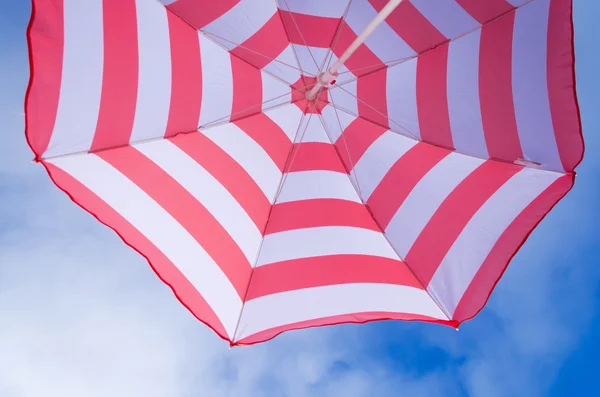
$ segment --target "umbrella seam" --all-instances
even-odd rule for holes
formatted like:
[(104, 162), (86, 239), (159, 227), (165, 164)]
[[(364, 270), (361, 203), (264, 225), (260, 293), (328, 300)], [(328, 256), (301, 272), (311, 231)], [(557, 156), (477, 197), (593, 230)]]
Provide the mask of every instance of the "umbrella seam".
[[(180, 135), (184, 135), (198, 132), (201, 130), (205, 130), (254, 116), (258, 114), (266, 112), (276, 108), (292, 104), (292, 100), (269, 107), (265, 109), (261, 109), (261, 111), (243, 116), (233, 121), (222, 120), (226, 117), (229, 117), (235, 114), (242, 113), (247, 109), (228, 115), (199, 127), (195, 130), (183, 131), (164, 136), (133, 141), (127, 143), (109, 146), (93, 150), (85, 150), (74, 152), (69, 152), (46, 157), (41, 157), (33, 159), (34, 162), (46, 161), (49, 160), (77, 155), (100, 153), (109, 150), (151, 142), (169, 139)], [(285, 96), (290, 94), (284, 94), (252, 107), (258, 106)]]

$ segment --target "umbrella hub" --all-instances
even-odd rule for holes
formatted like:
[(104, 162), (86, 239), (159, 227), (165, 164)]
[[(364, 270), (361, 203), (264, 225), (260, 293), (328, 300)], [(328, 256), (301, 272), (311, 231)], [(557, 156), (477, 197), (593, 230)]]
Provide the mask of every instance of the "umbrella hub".
[(299, 79), (291, 86), (292, 94), (292, 103), (296, 104), (305, 114), (312, 113), (320, 114), (323, 108), (328, 105), (328, 91), (327, 87), (322, 87), (312, 99), (309, 99), (309, 92), (317, 83), (317, 78), (312, 76), (301, 75)]

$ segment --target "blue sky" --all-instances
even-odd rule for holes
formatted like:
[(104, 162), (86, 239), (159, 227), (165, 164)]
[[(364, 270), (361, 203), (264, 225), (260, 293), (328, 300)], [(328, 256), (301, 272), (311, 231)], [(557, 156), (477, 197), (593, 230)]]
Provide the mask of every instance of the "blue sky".
[(576, 62), (579, 93), (587, 155), (579, 168), (575, 188), (542, 223), (512, 263), (483, 312), (457, 332), (444, 326), (416, 323), (392, 322), (330, 327), (288, 333), (260, 346), (231, 349), (185, 310), (148, 267), (145, 261), (122, 243), (117, 236), (71, 202), (50, 181), (41, 166), (33, 164), (24, 138), (23, 101), (29, 71), (25, 35), (30, 10), (29, 1), (2, 1), (0, 23), (0, 199), (0, 397), (49, 397), (110, 396), (114, 397), (279, 396), (299, 397), (308, 396), (411, 396), (585, 396), (597, 394), (597, 375), (600, 371), (600, 212), (596, 206), (600, 199), (600, 89), (598, 48), (600, 4), (597, 0), (575, 0)]

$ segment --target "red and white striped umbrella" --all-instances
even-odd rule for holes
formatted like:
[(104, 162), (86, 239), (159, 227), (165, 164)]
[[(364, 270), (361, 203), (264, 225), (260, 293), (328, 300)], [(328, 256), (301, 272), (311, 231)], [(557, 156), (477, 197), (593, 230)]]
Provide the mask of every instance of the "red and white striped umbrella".
[(27, 98), (27, 138), (33, 151), (56, 185), (141, 254), (193, 315), (235, 346), (265, 341), (284, 331), (314, 326), (385, 319), (419, 320), (457, 326), (480, 311), (513, 255), (539, 222), (573, 186), (575, 168), (584, 154), (575, 89), (571, 0), (335, 0), (59, 0), (35, 0), (28, 34), (32, 72)]

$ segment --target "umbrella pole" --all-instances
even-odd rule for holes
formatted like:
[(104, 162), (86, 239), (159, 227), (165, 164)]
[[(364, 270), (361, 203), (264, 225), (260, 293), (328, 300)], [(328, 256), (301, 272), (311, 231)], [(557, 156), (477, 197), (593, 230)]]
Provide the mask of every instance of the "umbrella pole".
[(338, 72), (341, 67), (350, 57), (356, 50), (369, 36), (391, 13), (403, 0), (390, 0), (379, 13), (367, 26), (361, 33), (344, 52), (337, 62), (324, 72), (320, 74), (315, 85), (311, 90), (307, 92), (306, 97), (309, 100), (313, 100), (316, 96), (319, 90), (324, 86), (329, 85), (334, 78), (338, 75)]

